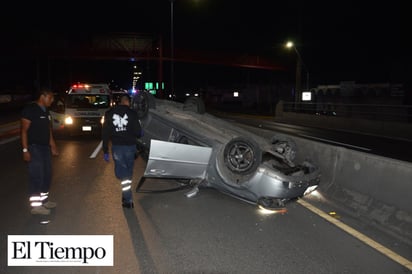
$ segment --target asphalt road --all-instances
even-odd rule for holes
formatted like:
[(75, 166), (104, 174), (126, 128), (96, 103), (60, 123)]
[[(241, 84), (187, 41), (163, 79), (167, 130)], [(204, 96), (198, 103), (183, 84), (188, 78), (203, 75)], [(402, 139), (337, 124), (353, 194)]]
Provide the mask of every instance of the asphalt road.
[[(346, 216), (316, 196), (309, 197), (287, 204), (286, 213), (264, 214), (254, 206), (211, 189), (201, 189), (197, 195), (191, 198), (184, 196), (188, 189), (171, 192), (155, 193), (134, 193), (135, 209), (122, 209), (120, 201), (120, 186), (113, 174), (113, 162), (107, 163), (103, 161), (101, 151), (97, 150), (100, 140), (93, 138), (57, 139), (60, 156), (53, 158), (53, 182), (50, 199), (59, 203), (48, 218), (30, 215), (27, 198), (27, 174), (20, 150), (19, 140), (14, 140), (0, 145), (0, 177), (1, 187), (0, 198), (1, 230), (0, 273), (216, 273), (386, 273), (411, 273), (412, 252), (409, 246), (380, 233), (366, 224)], [(7, 235), (114, 235), (114, 266), (54, 267), (7, 267)], [(156, 190), (177, 186), (175, 181), (149, 180), (141, 187), (147, 190)], [(140, 158), (136, 161), (134, 188), (145, 167), (144, 161)], [(337, 224), (348, 226), (352, 229), (346, 230)]]

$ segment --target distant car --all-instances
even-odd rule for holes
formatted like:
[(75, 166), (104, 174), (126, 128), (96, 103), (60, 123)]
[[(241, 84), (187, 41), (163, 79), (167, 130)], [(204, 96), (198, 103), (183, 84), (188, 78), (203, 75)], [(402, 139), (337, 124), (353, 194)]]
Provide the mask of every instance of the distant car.
[(192, 193), (196, 194), (201, 187), (210, 187), (247, 202), (259, 205), (265, 208), (275, 208), (284, 207), (287, 202), (303, 196), (316, 188), (320, 181), (320, 172), (315, 165), (307, 161), (297, 164), (293, 162), (295, 155), (294, 143), (286, 140), (281, 140), (274, 135), (272, 139), (268, 140), (254, 133), (241, 128), (205, 112), (205, 107), (201, 98), (197, 97), (190, 97), (183, 103), (155, 98), (147, 92), (141, 92), (133, 97), (133, 108), (138, 112), (144, 132), (141, 145), (147, 154), (147, 165), (143, 177), (154, 178), (187, 179), (195, 183)]

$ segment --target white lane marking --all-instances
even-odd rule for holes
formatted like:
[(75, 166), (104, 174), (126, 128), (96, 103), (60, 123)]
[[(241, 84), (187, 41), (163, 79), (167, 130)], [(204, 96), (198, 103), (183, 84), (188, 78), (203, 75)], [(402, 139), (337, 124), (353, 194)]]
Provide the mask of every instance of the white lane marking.
[(0, 145), (1, 145), (11, 142), (20, 138), (20, 136), (15, 136), (7, 139), (3, 139), (5, 140), (0, 141)]
[(365, 235), (359, 232), (347, 225), (343, 223), (337, 219), (330, 216), (326, 213), (317, 208), (309, 203), (301, 199), (296, 201), (303, 206), (310, 210), (319, 216), (325, 219), (359, 240), (363, 242), (386, 256), (412, 271), (412, 262), (389, 249), (373, 240)]
[(100, 142), (96, 148), (90, 156), (89, 158), (96, 158), (97, 155), (102, 148), (102, 141), (100, 141)]
[(318, 140), (327, 142), (341, 145), (345, 146), (359, 149), (367, 151), (371, 151), (371, 149), (363, 147), (357, 146), (352, 145), (344, 143), (333, 141), (328, 139), (320, 138), (308, 135), (302, 134), (298, 134), (298, 135), (306, 138)]

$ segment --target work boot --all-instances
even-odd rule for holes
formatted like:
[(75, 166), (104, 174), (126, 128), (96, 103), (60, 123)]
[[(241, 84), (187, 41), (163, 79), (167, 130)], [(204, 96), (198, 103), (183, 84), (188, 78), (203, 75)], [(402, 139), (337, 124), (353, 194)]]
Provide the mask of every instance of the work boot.
[(42, 205), (47, 209), (51, 209), (56, 207), (58, 205), (56, 204), (58, 203), (49, 201), (44, 204)]
[(122, 199), (122, 206), (125, 208), (134, 208), (134, 204), (133, 201), (128, 201), (124, 199)]
[(127, 203), (123, 203), (122, 206), (125, 208), (134, 208), (134, 203), (132, 202), (125, 202)]
[(31, 209), (31, 214), (36, 215), (49, 215), (50, 213), (50, 209), (48, 209), (43, 206), (37, 206), (39, 207), (35, 207)]

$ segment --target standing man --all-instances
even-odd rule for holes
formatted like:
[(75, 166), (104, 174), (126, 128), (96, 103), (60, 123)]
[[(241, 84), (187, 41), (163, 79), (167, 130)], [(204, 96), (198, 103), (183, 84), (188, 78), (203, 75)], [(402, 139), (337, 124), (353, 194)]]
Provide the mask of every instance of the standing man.
[(36, 101), (29, 104), (22, 110), (21, 127), (21, 139), (23, 159), (28, 164), (29, 182), (29, 200), (32, 214), (37, 214), (46, 215), (50, 214), (50, 209), (56, 207), (57, 204), (48, 200), (49, 190), (51, 183), (52, 175), (51, 156), (58, 156), (58, 152), (52, 131), (51, 118), (48, 108), (53, 103), (54, 95), (52, 91), (48, 89), (41, 89), (37, 97)]
[(128, 94), (121, 96), (119, 104), (109, 110), (105, 114), (102, 134), (103, 144), (104, 160), (109, 162), (109, 141), (111, 141), (111, 145), (112, 157), (114, 161), (114, 170), (116, 178), (120, 180), (122, 191), (122, 206), (126, 208), (132, 208), (134, 207), (131, 188), (134, 165), (137, 151), (137, 142), (141, 135), (141, 128), (139, 119), (136, 111), (132, 110), (130, 107), (131, 100)]

